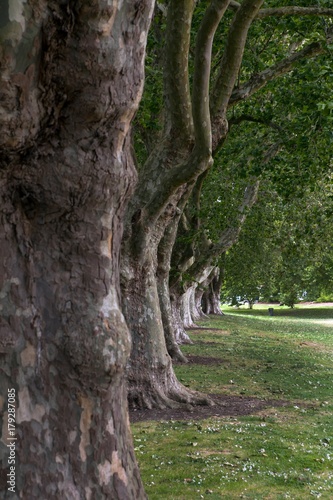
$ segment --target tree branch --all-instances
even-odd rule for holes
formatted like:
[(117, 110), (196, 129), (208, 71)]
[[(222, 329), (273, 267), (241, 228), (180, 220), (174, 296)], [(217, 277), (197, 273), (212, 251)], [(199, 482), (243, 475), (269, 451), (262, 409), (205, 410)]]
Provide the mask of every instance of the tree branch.
[(195, 278), (201, 274), (204, 269), (211, 264), (213, 260), (226, 251), (237, 241), (243, 224), (244, 224), (246, 217), (246, 210), (252, 207), (257, 200), (260, 182), (257, 180), (252, 184), (247, 186), (244, 191), (243, 199), (238, 209), (239, 213), (237, 218), (238, 224), (233, 227), (226, 228), (221, 234), (219, 239), (214, 245), (204, 245), (206, 248), (199, 248), (199, 257), (187, 271), (190, 274)]
[(168, 7), (167, 18), (164, 75), (165, 101), (165, 123), (166, 133), (172, 132), (177, 138), (186, 139), (190, 139), (193, 135), (193, 130), (192, 111), (188, 70), (188, 58), (190, 42), (190, 30), (194, 5), (194, 0), (171, 0)]
[(220, 70), (215, 83), (211, 96), (212, 127), (213, 139), (213, 148), (215, 143), (220, 141), (222, 135), (227, 133), (227, 127), (226, 114), (228, 103), (236, 81), (241, 64), (248, 31), (264, 0), (244, 0), (241, 6), (236, 13), (230, 27), (223, 56), (221, 61)]
[(260, 118), (256, 118), (250, 115), (244, 114), (241, 115), (237, 117), (232, 117), (229, 121), (229, 128), (234, 125), (238, 125), (244, 121), (247, 121), (255, 123), (259, 123), (270, 127), (280, 132), (283, 131), (282, 127), (269, 120), (265, 120)]
[(333, 8), (308, 7), (290, 6), (275, 8), (269, 8), (261, 9), (257, 15), (256, 19), (262, 19), (268, 17), (280, 17), (289, 15), (296, 16), (333, 16)]
[(193, 107), (193, 115), (196, 145), (207, 149), (211, 152), (211, 130), (209, 100), (209, 87), (211, 64), (212, 45), (215, 32), (229, 4), (229, 0), (213, 0), (206, 10), (198, 31), (196, 41), (193, 84), (193, 95), (192, 99)]
[[(280, 17), (289, 15), (296, 16), (333, 16), (333, 8), (323, 8), (315, 6), (310, 7), (290, 6), (284, 6), (286, 7), (268, 8), (262, 9), (257, 13), (256, 19), (261, 19), (269, 17)], [(230, 0), (229, 8), (235, 11), (239, 11), (241, 4), (234, 0)]]
[(284, 59), (271, 67), (266, 69), (259, 73), (252, 76), (249, 81), (243, 84), (238, 88), (233, 91), (229, 101), (229, 107), (232, 107), (241, 101), (249, 97), (262, 88), (270, 81), (290, 71), (298, 61), (307, 58), (311, 58), (324, 53), (326, 49), (320, 42), (315, 42), (308, 45), (300, 51)]
[[(166, 80), (165, 78), (167, 101), (166, 108), (171, 107), (170, 118), (171, 124), (170, 129), (177, 133), (175, 140), (184, 136), (185, 131), (180, 128), (186, 129), (189, 113), (193, 113), (193, 118), (195, 134), (195, 144), (190, 155), (185, 157), (181, 154), (174, 155), (174, 164), (165, 168), (163, 178), (159, 174), (159, 180), (155, 183), (153, 195), (146, 207), (147, 211), (146, 222), (155, 220), (159, 215), (158, 206), (162, 211), (170, 197), (181, 185), (194, 180), (212, 164), (211, 151), (211, 133), (209, 103), (209, 87), (211, 56), (213, 37), (221, 19), (228, 6), (229, 0), (213, 0), (206, 10), (197, 35), (193, 89), (193, 106), (181, 101), (189, 99), (189, 91), (187, 70), (188, 56), (180, 54), (185, 47), (188, 52), (191, 14), (190, 9), (193, 4), (193, 0), (171, 0), (168, 9), (168, 28), (169, 32), (166, 49), (167, 59)], [(170, 147), (177, 150), (173, 143)], [(186, 61), (185, 74), (183, 65)], [(188, 27), (188, 29), (184, 29), (184, 25)], [(184, 15), (187, 20), (185, 24)], [(147, 191), (145, 185), (143, 190)], [(185, 85), (186, 89), (182, 89)]]

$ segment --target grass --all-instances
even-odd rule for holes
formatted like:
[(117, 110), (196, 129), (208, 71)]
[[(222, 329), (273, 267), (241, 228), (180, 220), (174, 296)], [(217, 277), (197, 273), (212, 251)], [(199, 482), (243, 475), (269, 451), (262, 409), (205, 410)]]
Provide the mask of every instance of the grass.
[(182, 347), (185, 354), (223, 358), (223, 363), (212, 366), (202, 365), (176, 365), (175, 370), (183, 384), (200, 391), (247, 397), (256, 397), (289, 401), (285, 407), (269, 407), (251, 416), (215, 417), (206, 420), (143, 422), (132, 425), (136, 450), (146, 491), (150, 500), (239, 499), (333, 499), (333, 392), (332, 388), (333, 362), (333, 328), (330, 322), (333, 317), (333, 309), (321, 308), (274, 309), (275, 315), (270, 317), (265, 309), (227, 309), (227, 315), (206, 320), (200, 325), (209, 328), (220, 328), (222, 331), (208, 330), (190, 334), (195, 344)]

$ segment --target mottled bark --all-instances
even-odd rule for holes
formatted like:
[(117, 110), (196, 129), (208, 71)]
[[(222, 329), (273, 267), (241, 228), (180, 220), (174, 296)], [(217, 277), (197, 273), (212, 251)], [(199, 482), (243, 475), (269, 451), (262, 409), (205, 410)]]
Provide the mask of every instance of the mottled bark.
[[(130, 336), (119, 305), (119, 256), (124, 210), (137, 178), (129, 148), (128, 130), (141, 95), (146, 37), (152, 6), (152, 1), (108, 3), (97, 0), (78, 5), (29, 0), (10, 10), (8, 23), (2, 28), (3, 48), (2, 52), (3, 76), (0, 86), (2, 96), (1, 123), (1, 239), (0, 292), (1, 406), (4, 413), (2, 428), (7, 429), (7, 388), (14, 388), (16, 396), (16, 481), (14, 498), (83, 499), (144, 499), (145, 495), (134, 454), (129, 426), (124, 371), (130, 351)], [(2, 458), (1, 489), (6, 491), (7, 435), (3, 433), (0, 448)]]
[(176, 407), (182, 404), (207, 404), (208, 398), (184, 387), (177, 379), (173, 370), (171, 359), (168, 353), (165, 340), (157, 287), (156, 272), (157, 264), (154, 260), (157, 250), (153, 248), (147, 250), (145, 261), (141, 262), (127, 257), (123, 260), (122, 271), (123, 297), (123, 310), (133, 338), (131, 355), (128, 367), (129, 393), (129, 402), (132, 407), (162, 408), (167, 407)]
[(223, 314), (220, 307), (220, 297), (223, 275), (219, 268), (217, 266), (212, 273), (210, 282), (207, 285), (203, 293), (201, 301), (202, 307), (203, 312), (208, 315), (212, 314), (215, 315), (221, 315)]
[(190, 283), (186, 291), (182, 294), (181, 299), (181, 307), (180, 309), (183, 322), (185, 328), (189, 328), (196, 327), (195, 321), (198, 321), (205, 316), (202, 310), (201, 303), (201, 299), (205, 288), (205, 284), (211, 273), (213, 269), (213, 266), (208, 266), (200, 275), (196, 276), (196, 280), (194, 282)]
[(122, 281), (124, 313), (132, 334), (133, 346), (128, 370), (129, 384), (129, 402), (135, 406), (173, 406), (183, 403), (207, 402), (207, 398), (194, 393), (181, 385), (176, 379), (166, 345), (157, 286), (158, 258), (158, 247), (167, 227), (177, 214), (177, 207), (188, 186), (207, 165), (210, 160), (210, 154), (207, 149), (193, 148), (194, 133), (191, 106), (190, 88), (188, 78), (188, 59), (191, 21), (194, 4), (193, 0), (171, 0), (168, 9), (165, 73), (165, 97), (168, 104), (165, 115), (164, 137), (141, 170), (137, 190), (128, 210), (123, 248)]
[(181, 312), (182, 305), (181, 304), (181, 297), (175, 294), (171, 294), (171, 305), (172, 315), (174, 327), (174, 334), (177, 344), (191, 344), (193, 343), (185, 329), (184, 323)]
[(193, 328), (197, 327), (195, 320), (200, 318), (199, 314), (195, 310), (195, 290), (196, 286), (194, 285), (188, 288), (180, 297), (180, 314), (184, 328)]
[(161, 240), (158, 249), (157, 285), (165, 339), (168, 352), (172, 359), (181, 362), (187, 362), (187, 360), (179, 348), (179, 344), (182, 343), (181, 338), (187, 343), (192, 343), (182, 326), (179, 312), (177, 309), (178, 305), (176, 295), (170, 295), (169, 280), (172, 252), (176, 237), (178, 225), (184, 205), (186, 204), (190, 188), (183, 195), (178, 206), (178, 211), (176, 215), (167, 227)]

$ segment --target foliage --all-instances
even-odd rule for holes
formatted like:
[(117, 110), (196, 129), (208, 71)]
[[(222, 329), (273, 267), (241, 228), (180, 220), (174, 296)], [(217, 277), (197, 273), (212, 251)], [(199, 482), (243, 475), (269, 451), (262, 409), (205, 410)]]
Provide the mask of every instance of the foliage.
[(275, 299), (291, 307), (301, 298), (316, 300), (321, 293), (328, 293), (333, 287), (332, 246), (332, 231), (331, 220), (332, 200), (330, 196), (331, 188), (330, 179), (321, 180), (316, 191), (309, 190), (302, 198), (286, 201), (274, 192), (266, 191), (248, 217), (237, 245), (228, 252), (225, 261), (225, 279), (223, 293), (225, 299), (240, 296), (246, 300), (251, 300), (251, 291), (267, 300)]
[[(331, 56), (329, 48), (327, 53), (310, 59), (305, 58), (297, 62), (285, 75), (275, 78), (253, 95), (229, 107), (228, 117), (230, 131), (222, 149), (215, 155), (214, 164), (205, 180), (200, 203), (189, 204), (187, 208), (189, 227), (186, 233), (180, 231), (178, 235), (178, 247), (187, 249), (191, 246), (194, 256), (199, 256), (202, 248), (209, 252), (209, 246), (201, 243), (217, 242), (225, 229), (239, 225), (239, 208), (245, 187), (260, 178), (265, 190), (267, 185), (285, 200), (301, 197), (318, 182), (331, 165), (332, 123), (332, 79)], [(329, 18), (306, 16), (283, 16), (266, 18), (253, 22), (248, 37), (235, 91), (266, 69), (273, 66), (312, 42), (324, 41), (333, 21)], [(136, 153), (141, 165), (148, 156), (155, 142), (161, 139), (161, 130), (165, 104), (163, 96), (163, 49), (166, 20), (161, 8), (157, 6), (148, 43), (148, 53), (146, 61), (146, 83), (143, 98), (134, 128)], [(297, 274), (295, 288), (287, 283), (288, 279), (294, 282), (295, 264), (302, 252), (301, 246), (296, 256), (291, 244), (283, 266), (269, 242), (258, 246), (255, 234), (250, 243), (258, 250), (246, 249), (256, 261), (265, 252), (265, 275), (256, 267), (251, 266), (252, 278), (247, 280), (248, 273), (243, 273), (243, 288), (246, 292), (236, 293), (251, 301), (258, 295), (258, 287), (272, 294), (275, 286), (272, 282), (272, 268), (283, 277), (279, 291), (284, 302), (292, 305), (303, 289)], [(214, 37), (211, 76), (212, 89), (217, 77), (233, 12), (229, 10), (223, 18)], [(192, 86), (196, 35), (209, 1), (196, 2), (191, 28), (191, 47), (189, 53), (190, 82)], [(265, 7), (272, 7), (290, 5), (287, 1), (271, 1), (265, 2)], [(193, 279), (190, 269), (187, 276), (180, 277), (182, 282)], [(299, 1), (298, 6), (308, 6), (308, 1)], [(318, 6), (327, 7), (325, 1), (319, 1)], [(178, 267), (171, 272), (178, 277)], [(276, 262), (281, 264), (281, 268), (276, 269)], [(249, 256), (245, 261), (252, 261)]]

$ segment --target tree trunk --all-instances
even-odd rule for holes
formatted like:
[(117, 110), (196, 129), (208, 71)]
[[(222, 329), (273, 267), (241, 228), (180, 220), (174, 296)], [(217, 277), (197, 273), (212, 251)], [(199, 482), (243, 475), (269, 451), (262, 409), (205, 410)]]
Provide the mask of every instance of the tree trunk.
[(171, 303), (173, 322), (175, 326), (175, 337), (177, 344), (191, 344), (193, 343), (186, 331), (185, 328), (183, 319), (181, 315), (181, 297), (175, 294), (171, 294)]
[(206, 281), (212, 271), (212, 266), (205, 269), (198, 277), (196, 282), (191, 284), (181, 297), (181, 306), (180, 311), (184, 327), (187, 328), (194, 328), (198, 326), (194, 322), (199, 320), (205, 316), (202, 310), (201, 305), (201, 300)]
[[(1, 233), (0, 298), (1, 406), (4, 412), (2, 439), (0, 445), (2, 464), (0, 472), (1, 489), (12, 498), (84, 499), (145, 499), (134, 451), (129, 427), (124, 371), (130, 351), (130, 336), (119, 306), (119, 254), (124, 211), (136, 178), (129, 148), (128, 129), (141, 95), (145, 38), (151, 14), (152, 1), (143, 1), (140, 6), (127, 2), (103, 6), (96, 0), (82, 7), (53, 2), (27, 3), (24, 11), (12, 13), (4, 35), (9, 41), (3, 64), (6, 79), (2, 80), (1, 89), (4, 105), (1, 117), (2, 166), (1, 175)], [(9, 423), (14, 408), (16, 420), (15, 437)], [(10, 462), (14, 474), (13, 485), (7, 482)], [(7, 404), (7, 389), (15, 401), (14, 406)]]
[(174, 373), (171, 359), (168, 353), (165, 340), (157, 287), (156, 272), (156, 263), (153, 255), (150, 251), (143, 264), (136, 262), (131, 262), (123, 265), (122, 273), (123, 287), (123, 310), (130, 329), (133, 333), (132, 349), (128, 369), (129, 391), (129, 402), (132, 407), (160, 408), (169, 407), (176, 407), (183, 403), (191, 404), (196, 403), (207, 404), (208, 398), (186, 388), (178, 381)]
[(160, 408), (171, 407), (177, 407), (183, 404), (205, 404), (209, 403), (209, 398), (186, 388), (178, 381), (173, 370), (171, 358), (168, 353), (165, 338), (157, 284), (157, 246), (162, 236), (155, 228), (150, 237), (150, 245), (145, 246), (146, 252), (139, 256), (131, 244), (131, 239), (125, 241), (123, 256), (122, 269), (123, 310), (128, 325), (132, 334), (132, 349), (128, 369), (129, 391), (129, 402), (132, 407)]
[(165, 339), (168, 352), (172, 359), (179, 362), (187, 362), (186, 358), (181, 351), (179, 347), (182, 330), (187, 338), (187, 343), (192, 343), (185, 331), (181, 326), (180, 315), (177, 315), (176, 296), (170, 296), (169, 281), (169, 277), (171, 261), (171, 257), (177, 231), (178, 224), (181, 213), (181, 208), (179, 212), (170, 223), (166, 229), (158, 248), (157, 287), (158, 285), (159, 300)]
[(212, 276), (212, 279), (203, 293), (202, 300), (202, 309), (204, 313), (208, 315), (212, 314), (217, 315), (223, 315), (220, 306), (220, 295), (222, 283), (222, 274), (219, 269), (220, 268), (216, 267)]
[(190, 286), (182, 295), (180, 298), (180, 316), (181, 316), (184, 328), (194, 328), (198, 326), (194, 323), (194, 319), (195, 299), (195, 286)]

